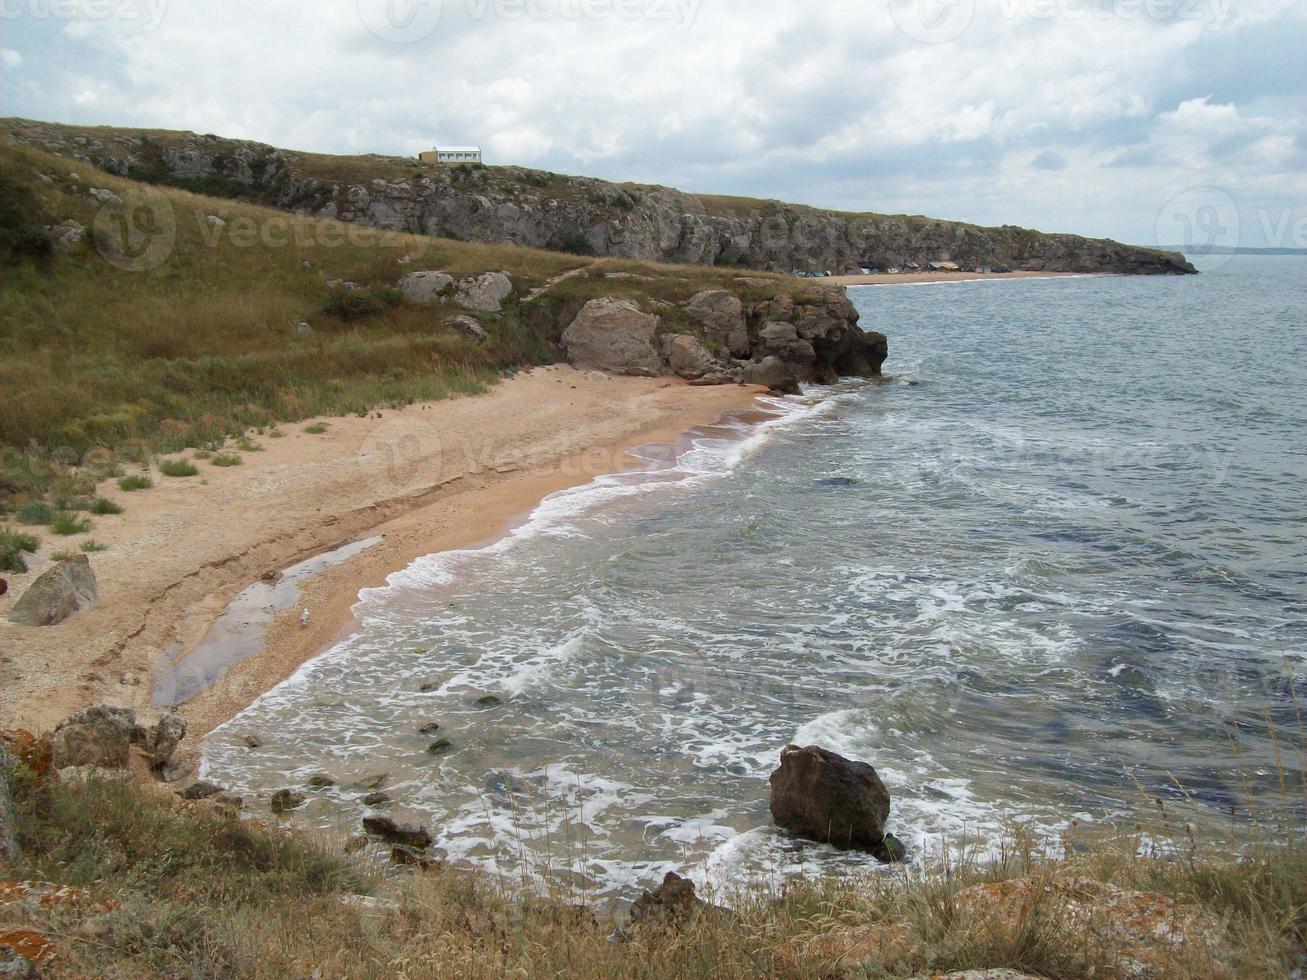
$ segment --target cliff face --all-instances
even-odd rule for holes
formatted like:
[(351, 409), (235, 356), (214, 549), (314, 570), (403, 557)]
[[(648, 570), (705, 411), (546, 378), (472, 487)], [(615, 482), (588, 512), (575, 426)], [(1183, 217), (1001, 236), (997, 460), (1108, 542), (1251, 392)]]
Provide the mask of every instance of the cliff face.
[(656, 186), (619, 184), (510, 167), (447, 166), (391, 157), (330, 157), (282, 150), (262, 144), (184, 133), (69, 127), (9, 119), (0, 123), (11, 139), (81, 160), (126, 177), (284, 208), (297, 213), (467, 241), (516, 244), (591, 255), (789, 271), (857, 272), (862, 265), (882, 268), (951, 260), (966, 268), (993, 267), (1024, 270), (1140, 274), (1182, 274), (1196, 271), (1181, 255), (1071, 235), (1049, 234), (1008, 226), (990, 228), (920, 217), (840, 213), (770, 201), (707, 197)]

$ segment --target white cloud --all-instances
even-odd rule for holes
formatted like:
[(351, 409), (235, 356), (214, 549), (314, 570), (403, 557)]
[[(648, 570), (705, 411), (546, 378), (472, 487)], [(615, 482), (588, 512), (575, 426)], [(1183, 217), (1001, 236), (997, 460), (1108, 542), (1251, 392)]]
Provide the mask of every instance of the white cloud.
[(21, 67), (24, 63), (24, 58), (19, 52), (8, 48), (4, 48), (0, 50), (0, 64), (7, 68), (16, 68)]

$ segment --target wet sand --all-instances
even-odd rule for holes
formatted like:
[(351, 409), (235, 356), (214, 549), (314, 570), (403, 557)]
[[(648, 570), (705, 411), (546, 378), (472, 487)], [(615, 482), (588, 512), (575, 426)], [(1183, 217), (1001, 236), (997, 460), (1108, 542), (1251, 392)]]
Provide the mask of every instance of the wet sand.
[[(109, 481), (99, 491), (125, 507), (124, 515), (95, 518), (94, 538), (109, 549), (90, 557), (100, 585), (101, 605), (53, 628), (33, 629), (0, 621), (0, 726), (46, 730), (80, 707), (98, 703), (131, 706), (147, 719), (160, 713), (153, 697), (157, 667), (176, 662), (202, 644), (234, 598), (261, 581), (272, 583), (294, 564), (360, 540), (380, 536), (373, 545), (298, 580), (299, 593), (268, 616), (265, 644), (180, 708), (191, 730), (186, 743), (191, 758), (203, 734), (230, 718), (349, 630), (359, 590), (384, 585), (387, 577), (420, 556), (491, 541), (548, 494), (639, 464), (627, 451), (638, 445), (673, 442), (685, 431), (751, 405), (762, 389), (741, 386), (692, 387), (670, 379), (606, 378), (555, 365), (523, 374), (481, 395), (381, 412), (380, 417), (328, 419), (325, 434), (304, 433), (307, 422), (283, 426), (285, 438), (254, 437), (265, 451), (242, 453), (244, 465), (221, 470), (199, 461), (200, 476), (180, 479), (154, 477), (155, 489), (125, 494)], [(0, 602), (0, 617), (48, 563), (46, 555), (70, 542), (46, 535), (28, 574), (10, 577), (11, 591)]]

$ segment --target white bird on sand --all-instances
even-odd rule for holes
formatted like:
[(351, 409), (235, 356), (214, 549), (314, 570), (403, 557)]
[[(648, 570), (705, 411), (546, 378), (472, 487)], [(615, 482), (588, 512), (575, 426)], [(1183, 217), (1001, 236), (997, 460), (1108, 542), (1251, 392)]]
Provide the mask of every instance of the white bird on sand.
[(304, 608), (301, 613), (300, 620), (301, 625), (307, 625), (310, 619), (310, 614), (308, 609)]

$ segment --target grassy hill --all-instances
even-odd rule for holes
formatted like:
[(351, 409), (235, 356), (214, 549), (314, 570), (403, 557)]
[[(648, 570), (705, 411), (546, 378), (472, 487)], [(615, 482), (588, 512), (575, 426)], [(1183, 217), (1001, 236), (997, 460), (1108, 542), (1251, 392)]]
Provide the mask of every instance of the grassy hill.
[[(603, 260), (519, 247), (480, 245), (350, 226), (169, 188), (153, 188), (28, 147), (0, 146), (0, 212), (3, 216), (0, 293), (0, 508), (15, 509), (49, 492), (76, 493), (75, 469), (84, 464), (104, 469), (189, 447), (215, 449), (231, 438), (309, 416), (347, 414), (479, 391), (519, 367), (558, 360), (557, 337), (586, 300), (600, 295), (633, 298), (647, 305), (685, 300), (702, 289), (726, 287), (755, 300), (804, 284), (775, 276), (742, 286), (730, 270)], [(476, 342), (443, 322), (461, 309), (413, 305), (394, 287), (407, 272), (429, 268), (461, 277), (492, 271), (509, 272), (515, 287), (501, 314), (475, 313), (489, 340)], [(124, 199), (125, 208), (104, 207), (109, 194)]]

